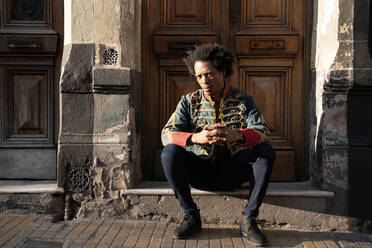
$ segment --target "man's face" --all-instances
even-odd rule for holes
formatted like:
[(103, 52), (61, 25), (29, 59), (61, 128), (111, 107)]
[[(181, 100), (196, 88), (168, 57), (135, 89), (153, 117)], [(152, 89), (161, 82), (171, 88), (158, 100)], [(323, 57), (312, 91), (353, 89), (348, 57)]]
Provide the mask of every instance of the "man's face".
[(224, 88), (224, 73), (222, 72), (217, 71), (212, 64), (208, 61), (196, 61), (194, 64), (194, 69), (196, 78), (198, 83), (203, 90), (205, 94), (206, 95), (210, 97), (212, 96), (216, 96), (222, 92)]

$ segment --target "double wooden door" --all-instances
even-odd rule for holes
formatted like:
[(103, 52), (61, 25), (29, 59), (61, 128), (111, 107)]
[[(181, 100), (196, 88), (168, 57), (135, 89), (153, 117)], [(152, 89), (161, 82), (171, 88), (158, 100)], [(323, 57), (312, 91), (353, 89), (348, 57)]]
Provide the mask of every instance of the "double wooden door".
[(0, 179), (56, 179), (56, 146), (58, 126), (58, 83), (63, 42), (63, 0), (0, 0), (0, 123)]
[(163, 179), (160, 157), (162, 147), (160, 139), (161, 130), (175, 108), (181, 96), (198, 89), (198, 85), (188, 72), (182, 60), (187, 49), (191, 49), (194, 45), (209, 42), (218, 42), (234, 53), (237, 59), (233, 75), (230, 79), (230, 84), (243, 90), (252, 95), (265, 118), (271, 131), (270, 141), (277, 153), (272, 180), (287, 181), (301, 179), (304, 173), (304, 113), (303, 109), (304, 77), (304, 58), (305, 0), (148, 0), (143, 3), (142, 51), (143, 89), (142, 125), (143, 145), (143, 172), (147, 179)]

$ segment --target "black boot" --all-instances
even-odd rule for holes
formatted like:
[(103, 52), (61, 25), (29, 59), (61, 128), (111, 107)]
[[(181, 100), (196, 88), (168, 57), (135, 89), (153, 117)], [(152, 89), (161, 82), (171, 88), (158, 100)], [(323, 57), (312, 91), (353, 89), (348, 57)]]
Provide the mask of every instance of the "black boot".
[(199, 210), (195, 210), (194, 212), (185, 215), (183, 220), (181, 224), (175, 228), (173, 235), (173, 238), (178, 239), (182, 239), (187, 237), (193, 234), (201, 231), (201, 219), (200, 215)]
[(266, 236), (261, 232), (257, 226), (257, 223), (255, 218), (250, 216), (244, 215), (243, 216), (242, 221), (240, 226), (240, 230), (241, 234), (247, 238), (249, 242), (250, 242), (258, 246), (267, 246), (268, 242)]

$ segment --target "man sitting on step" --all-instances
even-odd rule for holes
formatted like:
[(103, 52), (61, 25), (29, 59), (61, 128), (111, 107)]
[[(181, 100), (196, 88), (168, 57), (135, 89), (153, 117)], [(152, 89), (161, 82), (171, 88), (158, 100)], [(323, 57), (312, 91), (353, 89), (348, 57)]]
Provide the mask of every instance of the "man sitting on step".
[(167, 179), (185, 213), (184, 221), (174, 230), (173, 238), (185, 238), (192, 234), (201, 231), (201, 220), (198, 207), (192, 199), (190, 187), (207, 190), (230, 190), (238, 187), (243, 183), (249, 180), (250, 184), (250, 193), (247, 205), (244, 209), (241, 225), (241, 232), (251, 242), (262, 247), (267, 244), (267, 239), (257, 226), (256, 219), (270, 179), (275, 158), (275, 152), (268, 142), (269, 130), (259, 110), (250, 95), (238, 89), (229, 86), (227, 79), (232, 73), (232, 66), (235, 61), (233, 55), (218, 44), (203, 44), (188, 52), (188, 57), (184, 59), (189, 71), (196, 79), (201, 89), (183, 96), (162, 132), (162, 140), (164, 147), (161, 156), (162, 165)]

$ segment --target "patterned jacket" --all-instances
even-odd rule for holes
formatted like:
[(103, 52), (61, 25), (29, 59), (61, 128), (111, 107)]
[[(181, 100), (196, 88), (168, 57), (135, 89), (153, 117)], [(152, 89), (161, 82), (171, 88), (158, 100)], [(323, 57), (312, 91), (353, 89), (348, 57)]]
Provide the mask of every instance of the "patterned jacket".
[(223, 123), (232, 129), (236, 129), (244, 135), (245, 139), (245, 143), (237, 142), (227, 142), (226, 146), (232, 156), (243, 150), (268, 140), (269, 130), (268, 126), (265, 124), (264, 119), (254, 102), (252, 97), (246, 93), (240, 90), (227, 85), (224, 92), (224, 96), (221, 100), (219, 108), (219, 116), (217, 117), (213, 102), (208, 100), (204, 95), (202, 88), (196, 91), (183, 96), (177, 106), (175, 111), (172, 115), (162, 131), (162, 142), (164, 146), (171, 144), (176, 144), (182, 146), (188, 151), (192, 152), (201, 158), (208, 159), (212, 157), (215, 151), (215, 145), (205, 144), (201, 145), (197, 144), (191, 145), (187, 145), (187, 140), (193, 133), (197, 133), (201, 131), (205, 125), (217, 123)]

